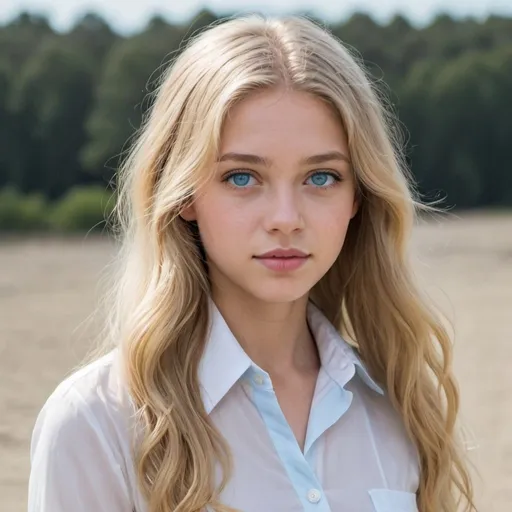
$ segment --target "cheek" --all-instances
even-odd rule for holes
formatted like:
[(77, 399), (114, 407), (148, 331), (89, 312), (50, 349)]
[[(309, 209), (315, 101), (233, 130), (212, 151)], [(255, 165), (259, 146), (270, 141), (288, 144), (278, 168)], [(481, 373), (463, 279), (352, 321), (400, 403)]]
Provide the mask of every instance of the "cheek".
[(315, 243), (326, 259), (331, 260), (336, 258), (342, 249), (352, 214), (352, 207), (348, 205), (333, 205), (317, 210), (311, 225)]
[(212, 249), (215, 247), (224, 247), (239, 243), (246, 234), (250, 232), (254, 223), (254, 217), (247, 207), (242, 208), (224, 198), (205, 197), (196, 207), (197, 219), (204, 245)]
[(335, 204), (327, 205), (323, 208), (318, 208), (315, 213), (315, 225), (316, 230), (321, 232), (328, 236), (338, 235), (333, 238), (338, 238), (344, 235), (347, 229), (352, 216), (353, 211), (352, 204), (340, 202), (339, 204)]

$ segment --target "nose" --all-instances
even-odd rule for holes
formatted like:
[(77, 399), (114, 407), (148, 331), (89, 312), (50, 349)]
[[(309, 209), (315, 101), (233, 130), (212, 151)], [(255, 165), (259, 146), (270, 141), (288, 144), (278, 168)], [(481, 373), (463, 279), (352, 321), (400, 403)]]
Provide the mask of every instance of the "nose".
[(269, 194), (265, 210), (265, 228), (268, 232), (277, 231), (287, 234), (293, 233), (293, 232), (304, 228), (304, 222), (301, 207), (299, 194), (294, 189), (282, 187), (280, 190), (275, 190)]

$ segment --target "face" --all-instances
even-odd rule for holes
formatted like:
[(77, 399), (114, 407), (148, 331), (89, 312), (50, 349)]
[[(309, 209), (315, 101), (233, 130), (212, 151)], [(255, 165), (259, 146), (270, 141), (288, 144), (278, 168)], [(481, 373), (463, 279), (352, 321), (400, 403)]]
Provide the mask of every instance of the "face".
[(341, 251), (349, 223), (357, 211), (354, 178), (351, 169), (346, 135), (339, 121), (327, 105), (319, 99), (306, 93), (277, 90), (265, 90), (253, 94), (235, 105), (230, 111), (223, 128), (220, 152), (212, 169), (213, 177), (182, 214), (184, 220), (196, 220), (207, 256), (213, 293), (231, 293), (270, 303), (290, 302), (304, 297), (331, 267)]

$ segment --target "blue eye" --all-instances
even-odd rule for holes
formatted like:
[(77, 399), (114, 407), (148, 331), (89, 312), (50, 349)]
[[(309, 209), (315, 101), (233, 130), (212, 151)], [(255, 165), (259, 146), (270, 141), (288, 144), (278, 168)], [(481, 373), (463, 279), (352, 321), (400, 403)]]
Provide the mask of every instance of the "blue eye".
[[(342, 180), (336, 173), (325, 171), (322, 171), (313, 173), (305, 182), (317, 188), (328, 188), (335, 185)], [(254, 176), (248, 172), (234, 172), (229, 175), (222, 181), (229, 183), (232, 187), (241, 189), (244, 188), (248, 188), (256, 183), (250, 181), (255, 180)]]
[(251, 178), (253, 178), (250, 173), (241, 172), (239, 173), (234, 173), (227, 177), (225, 181), (238, 188), (243, 188), (247, 187), (250, 183)]
[(328, 172), (317, 172), (312, 175), (308, 178), (315, 187), (323, 188), (327, 188), (334, 185), (335, 183), (340, 181), (340, 178), (332, 173)]

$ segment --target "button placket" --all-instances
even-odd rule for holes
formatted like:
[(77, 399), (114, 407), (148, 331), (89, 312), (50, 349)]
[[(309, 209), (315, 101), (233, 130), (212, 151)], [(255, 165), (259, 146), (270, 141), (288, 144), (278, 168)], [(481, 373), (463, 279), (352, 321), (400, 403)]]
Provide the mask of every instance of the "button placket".
[(253, 378), (254, 382), (259, 386), (261, 386), (265, 383), (265, 379), (263, 375), (259, 374), (255, 374)]
[(314, 488), (313, 488), (309, 490), (307, 494), (307, 498), (310, 503), (317, 503), (319, 502), (321, 498), (321, 494), (319, 490)]

